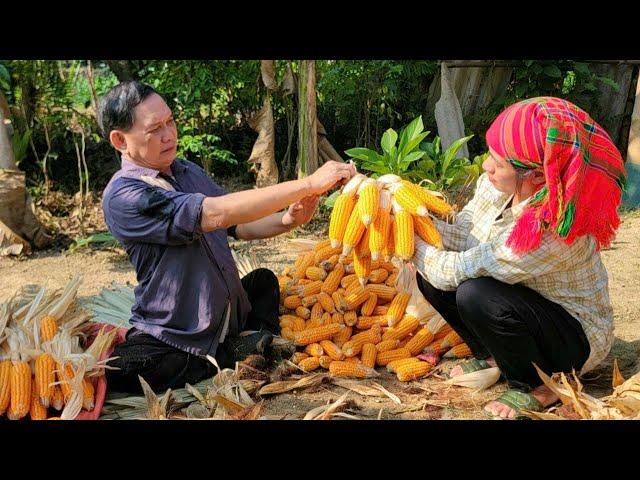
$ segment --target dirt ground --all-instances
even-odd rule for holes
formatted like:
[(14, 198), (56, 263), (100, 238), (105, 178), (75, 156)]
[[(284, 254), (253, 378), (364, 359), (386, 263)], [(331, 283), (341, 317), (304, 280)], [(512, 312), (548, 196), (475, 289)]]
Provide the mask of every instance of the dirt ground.
[[(609, 274), (609, 288), (615, 316), (615, 342), (609, 356), (602, 365), (582, 380), (586, 391), (599, 398), (611, 392), (612, 360), (617, 357), (623, 376), (628, 377), (640, 370), (640, 244), (640, 210), (622, 214), (623, 223), (611, 248), (601, 252)], [(464, 388), (444, 386), (439, 373), (448, 371), (457, 361), (445, 361), (440, 364), (433, 375), (423, 380), (405, 383), (397, 382), (394, 376), (380, 369), (381, 376), (374, 380), (401, 399), (401, 405), (386, 397), (366, 397), (350, 391), (347, 413), (366, 419), (484, 419), (481, 406), (507, 389), (503, 381), (483, 392), (474, 394)], [(21, 287), (31, 283), (44, 284), (55, 288), (62, 287), (79, 271), (85, 278), (79, 290), (79, 296), (93, 295), (112, 282), (137, 284), (135, 275), (123, 250), (116, 248), (104, 250), (86, 250), (67, 255), (55, 249), (38, 252), (27, 258), (0, 258), (0, 302), (5, 301)], [(261, 264), (277, 272), (294, 261), (296, 254), (289, 246), (292, 237), (317, 239), (326, 236), (326, 218), (320, 215), (309, 224), (286, 236), (263, 241), (245, 242), (232, 242), (232, 247), (240, 251), (254, 253)], [(347, 390), (330, 383), (325, 383), (311, 390), (295, 391), (266, 398), (264, 414), (269, 418), (297, 419), (313, 408), (335, 400)]]

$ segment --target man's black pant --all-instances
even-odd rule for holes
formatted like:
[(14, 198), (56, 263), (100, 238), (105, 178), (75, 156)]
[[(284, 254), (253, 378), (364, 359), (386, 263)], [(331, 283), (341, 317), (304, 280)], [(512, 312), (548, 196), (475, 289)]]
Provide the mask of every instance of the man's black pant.
[(510, 285), (488, 277), (467, 280), (461, 284), (456, 291), (444, 291), (436, 289), (417, 273), (418, 286), (425, 297), (467, 344), (477, 359), (493, 358), (511, 387), (527, 391), (543, 383), (532, 364), (534, 363), (546, 373), (578, 371), (590, 355), (590, 346), (580, 323), (561, 306), (545, 298), (533, 290), (518, 284)]
[[(120, 370), (106, 370), (106, 376), (109, 388), (120, 392), (141, 393), (141, 386), (137, 375), (141, 375), (155, 392), (163, 392), (169, 388), (183, 388), (185, 383), (194, 384), (205, 378), (213, 376), (216, 372), (215, 366), (205, 358), (182, 351), (132, 327), (127, 333), (126, 341), (117, 346), (112, 355), (120, 357), (108, 363)], [(261, 268), (251, 272), (241, 280), (252, 307), (244, 330), (268, 330), (272, 333), (279, 334), (278, 310), (280, 299), (278, 282), (274, 273), (267, 269)], [(235, 358), (229, 347), (230, 342), (226, 341), (218, 347), (215, 358), (221, 368), (232, 368), (235, 363)]]

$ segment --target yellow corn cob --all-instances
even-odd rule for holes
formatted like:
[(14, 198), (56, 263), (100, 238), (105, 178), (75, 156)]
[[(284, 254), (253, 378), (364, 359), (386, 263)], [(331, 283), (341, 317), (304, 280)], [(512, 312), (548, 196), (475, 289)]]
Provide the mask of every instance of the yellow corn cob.
[(41, 404), (40, 400), (36, 394), (33, 393), (37, 391), (34, 378), (32, 385), (32, 392), (30, 410), (29, 412), (31, 420), (43, 420), (47, 418), (47, 408)]
[(363, 365), (372, 369), (375, 365), (377, 354), (376, 346), (372, 343), (365, 343), (362, 348), (361, 360)]
[(32, 383), (31, 370), (29, 364), (24, 361), (15, 361), (12, 366), (10, 376), (11, 385), (10, 390), (11, 401), (7, 411), (7, 417), (11, 420), (17, 420), (26, 416), (29, 412), (31, 405), (31, 393)]
[(338, 313), (344, 313), (343, 307), (342, 306), (344, 303), (344, 298), (343, 294), (337, 291), (333, 292), (331, 296), (334, 303), (334, 307), (335, 307)]
[(376, 330), (375, 326), (368, 330), (357, 334), (351, 337), (351, 339), (342, 346), (342, 350), (347, 357), (351, 357), (357, 355), (361, 352), (362, 346), (366, 343), (378, 344), (381, 340), (380, 331), (379, 326)]
[(301, 302), (303, 306), (308, 308), (313, 306), (317, 301), (317, 295), (308, 295), (310, 296), (303, 297)]
[(71, 382), (74, 376), (74, 372), (72, 367), (70, 363), (66, 362), (63, 364), (56, 362), (56, 374), (57, 380), (62, 383), (59, 384), (62, 391), (65, 403), (68, 402), (72, 392), (71, 386)]
[(369, 243), (369, 249), (373, 260), (378, 260), (382, 255), (389, 236), (389, 231), (391, 226), (390, 211), (391, 204), (389, 191), (383, 190), (380, 194), (380, 206), (377, 215), (370, 228)]
[(380, 268), (382, 268), (386, 270), (390, 275), (398, 272), (398, 270), (393, 264), (393, 263), (385, 261), (380, 262)]
[(281, 329), (280, 336), (285, 339), (288, 340), (292, 341), (294, 338), (294, 333), (291, 327), (285, 327)]
[(392, 214), (390, 214), (390, 225), (387, 239), (383, 247), (382, 252), (383, 257), (385, 262), (389, 262), (394, 255), (395, 251), (395, 243), (396, 229), (395, 216)]
[(0, 362), (0, 416), (2, 416), (8, 408), (10, 404), (11, 396), (11, 376), (12, 364), (11, 360), (4, 360)]
[(333, 361), (330, 365), (329, 370), (330, 374), (335, 377), (344, 377), (367, 378), (376, 375), (376, 371), (363, 365), (347, 361)]
[(453, 328), (447, 323), (438, 330), (434, 335), (434, 341), (440, 340), (446, 337), (447, 335), (453, 331)]
[(353, 326), (345, 326), (340, 332), (336, 334), (332, 337), (332, 341), (340, 348), (350, 339), (353, 331)]
[(406, 186), (406, 184), (398, 183), (393, 188), (393, 193), (394, 199), (402, 208), (404, 210), (413, 215), (422, 217), (426, 216), (428, 212), (427, 207), (423, 204), (423, 200), (412, 190)]
[(360, 219), (365, 226), (369, 225), (375, 220), (378, 213), (380, 200), (380, 192), (375, 181), (368, 182), (365, 184), (363, 183), (359, 192), (359, 197), (356, 204), (360, 214)]
[(413, 337), (410, 335), (408, 335), (399, 341), (398, 348), (402, 348), (406, 347), (406, 346), (411, 339)]
[(314, 343), (307, 345), (304, 350), (304, 352), (311, 356), (320, 357), (325, 353), (323, 348), (322, 347), (319, 343)]
[(322, 292), (317, 295), (318, 299), (318, 302), (326, 312), (328, 312), (332, 314), (336, 312), (334, 303), (330, 295), (324, 292)]
[(344, 324), (344, 317), (342, 313), (337, 312), (332, 315), (332, 323)]
[(84, 377), (82, 381), (83, 393), (83, 408), (89, 411), (94, 409), (95, 403), (95, 389), (93, 383), (90, 378)]
[[(294, 322), (295, 324), (297, 318), (303, 318), (296, 315), (292, 315), (286, 314), (285, 315), (281, 315), (279, 320), (280, 326), (281, 328), (290, 327), (288, 328), (293, 328)], [(300, 308), (304, 308), (302, 307), (297, 307)]]
[(325, 240), (320, 241), (314, 246), (312, 250), (315, 252), (317, 252), (322, 250), (331, 245), (329, 244), (331, 243), (329, 239), (325, 239)]
[(428, 373), (432, 368), (430, 364), (426, 362), (420, 362), (418, 363), (411, 363), (398, 366), (396, 370), (397, 377), (399, 381), (404, 382), (418, 379), (422, 377)]
[(320, 342), (320, 345), (323, 349), (326, 355), (330, 356), (334, 360), (341, 360), (345, 357), (340, 347), (333, 342), (329, 340), (324, 340)]
[(339, 255), (335, 254), (331, 256), (331, 257), (320, 262), (319, 265), (322, 268), (328, 273), (329, 273), (338, 265)]
[(332, 314), (328, 312), (324, 312), (321, 318), (321, 323), (322, 325), (326, 325), (332, 323)]
[(310, 266), (312, 267), (308, 267), (305, 273), (306, 277), (307, 278), (314, 281), (323, 281), (327, 276), (327, 272), (322, 268), (314, 266)]
[(346, 275), (341, 279), (340, 284), (343, 288), (347, 289), (351, 286), (356, 284), (357, 282), (357, 277), (354, 272), (353, 274)]
[(318, 357), (310, 357), (300, 361), (298, 364), (299, 367), (306, 372), (308, 372), (312, 371), (316, 369), (320, 366), (319, 359)]
[(360, 330), (365, 330), (370, 329), (373, 325), (377, 324), (381, 326), (387, 321), (384, 316), (360, 316), (356, 324), (356, 328)]
[(402, 318), (405, 313), (406, 308), (411, 297), (409, 293), (402, 292), (398, 292), (390, 304), (389, 309), (386, 315), (387, 321), (389, 326), (393, 326)]
[(357, 245), (365, 231), (366, 227), (362, 222), (360, 218), (358, 205), (356, 205), (353, 210), (349, 219), (343, 239), (342, 257), (345, 257), (352, 252), (353, 248)]
[(387, 302), (393, 300), (397, 293), (396, 288), (385, 285), (379, 284), (367, 284), (364, 289), (373, 294), (374, 292), (377, 296), (379, 301), (383, 301)]
[(385, 366), (392, 361), (405, 358), (408, 358), (412, 356), (407, 348), (400, 348), (393, 350), (389, 350), (381, 352), (377, 352), (376, 365), (381, 366)]
[(331, 364), (334, 360), (330, 357), (326, 355), (319, 357), (319, 361), (320, 367), (327, 369), (329, 369)]
[(359, 292), (362, 287), (360, 284), (360, 282), (356, 281), (351, 284), (345, 291), (344, 298), (345, 296), (345, 298), (354, 293)]
[(297, 365), (301, 361), (309, 357), (310, 355), (304, 352), (295, 352), (292, 356), (290, 360), (291, 360), (291, 362)]
[(323, 284), (322, 280), (317, 280), (300, 287), (298, 295), (302, 298), (308, 297), (312, 295), (315, 295), (321, 292), (321, 289)]
[(377, 295), (375, 294), (369, 294), (369, 298), (368, 299), (362, 306), (361, 310), (361, 314), (364, 316), (370, 316), (375, 308), (377, 304)]
[(385, 285), (393, 287), (395, 287), (397, 281), (398, 275), (397, 271), (396, 273), (392, 273), (387, 279), (385, 282)]
[(374, 309), (372, 313), (372, 315), (376, 316), (381, 315), (386, 315), (388, 311), (389, 307), (389, 305), (377, 305)]
[(343, 250), (339, 247), (333, 248), (335, 247), (328, 246), (316, 252), (314, 257), (314, 261), (316, 265), (320, 265), (322, 263), (335, 255), (339, 255)]
[(346, 362), (357, 364), (361, 364), (362, 363), (359, 357), (355, 356), (353, 357), (349, 357), (344, 359), (345, 363)]
[(301, 331), (305, 329), (306, 324), (305, 320), (299, 317), (295, 317), (291, 316), (292, 318), (292, 324), (291, 329), (294, 333), (297, 332)]
[(307, 330), (319, 327), (323, 325), (322, 317), (318, 318), (312, 318), (307, 321), (306, 321), (304, 330)]
[(351, 310), (352, 311), (347, 311), (344, 315), (344, 324), (347, 326), (353, 326), (357, 323), (358, 319), (355, 311)]
[(443, 339), (439, 339), (441, 340), (435, 340), (424, 349), (424, 351), (433, 352), (434, 352), (439, 355), (441, 355), (445, 353), (449, 348), (447, 347), (442, 347), (442, 343)]
[(440, 234), (433, 223), (433, 221), (428, 217), (414, 217), (414, 228), (416, 233), (427, 243), (441, 249), (443, 248), (442, 239)]
[(382, 352), (397, 349), (398, 347), (399, 342), (396, 338), (391, 340), (386, 340), (382, 341), (376, 345), (376, 349), (378, 352)]
[(402, 340), (418, 327), (419, 323), (418, 319), (410, 315), (405, 315), (399, 323), (395, 326), (390, 328), (385, 332), (383, 336), (383, 340), (394, 339)]
[(406, 345), (406, 348), (412, 353), (410, 354), (414, 356), (418, 354), (423, 351), (426, 346), (430, 344), (433, 340), (433, 334), (426, 328), (420, 326), (418, 331), (411, 338)]
[(49, 353), (42, 353), (36, 357), (34, 364), (34, 382), (35, 388), (32, 394), (35, 399), (36, 397), (43, 407), (49, 407), (51, 397), (54, 390), (54, 385), (50, 385), (55, 382), (55, 361)]
[(309, 318), (311, 314), (310, 309), (307, 308), (302, 306), (300, 306), (295, 309), (295, 315), (305, 320)]
[(350, 262), (344, 263), (345, 274), (355, 274), (355, 271), (353, 263), (353, 256), (351, 256)]
[(344, 270), (344, 266), (341, 264), (337, 264), (331, 272), (327, 276), (322, 286), (321, 291), (330, 295), (334, 293), (338, 288), (345, 274)]
[(377, 268), (379, 269), (372, 269), (372, 270), (369, 276), (369, 283), (379, 284), (382, 283), (388, 278), (389, 274), (386, 269), (381, 268)]
[(370, 257), (371, 253), (369, 245), (369, 241), (371, 229), (366, 229), (362, 237), (356, 246), (353, 251), (354, 253), (354, 259), (356, 255), (361, 258)]
[(453, 210), (452, 206), (448, 204), (442, 199), (430, 193), (423, 188), (408, 181), (402, 181), (402, 185), (407, 187), (411, 191), (415, 193), (422, 203), (429, 210), (440, 215), (446, 215), (452, 212)]
[(50, 400), (50, 404), (54, 409), (59, 411), (63, 409), (64, 405), (64, 396), (61, 389), (59, 385), (55, 385), (54, 391)]
[(357, 308), (360, 305), (368, 300), (370, 292), (365, 290), (362, 286), (358, 286), (353, 292), (349, 293), (345, 296), (343, 305), (342, 306), (344, 311), (353, 310)]
[[(353, 261), (353, 251), (349, 251), (351, 252), (349, 253), (345, 256), (341, 254), (339, 259), (339, 263), (341, 263), (345, 266)], [(347, 272), (350, 273), (354, 273), (352, 272)]]
[(298, 280), (305, 278), (306, 270), (309, 267), (314, 265), (315, 259), (315, 254), (312, 250), (311, 252), (304, 253), (303, 258), (293, 273), (293, 278)]
[(473, 355), (470, 349), (466, 343), (462, 343), (452, 347), (443, 357), (450, 358), (463, 358)]
[(329, 225), (329, 238), (332, 247), (339, 247), (342, 243), (349, 219), (356, 203), (356, 196), (342, 193), (337, 198), (331, 213)]
[(409, 261), (413, 257), (415, 246), (413, 218), (409, 212), (403, 210), (395, 212), (394, 233), (395, 255), (399, 258), (405, 261)]
[(307, 278), (303, 278), (296, 281), (297, 282), (297, 286), (302, 286), (307, 285), (314, 282), (314, 281)]
[(371, 259), (369, 256), (365, 257), (360, 257), (357, 251), (354, 255), (354, 259), (353, 263), (354, 267), (354, 271), (359, 282), (363, 287), (368, 281), (371, 270)]
[(287, 309), (293, 310), (300, 306), (301, 306), (302, 302), (298, 295), (292, 295), (291, 296), (285, 297), (283, 304)]
[(50, 341), (56, 334), (58, 330), (57, 322), (55, 318), (49, 315), (45, 315), (42, 319), (40, 325), (40, 337), (42, 342)]
[(311, 310), (311, 313), (309, 321), (316, 321), (321, 319), (322, 317), (323, 311), (324, 313), (323, 308), (320, 302), (316, 302), (313, 306)]
[(408, 357), (410, 358), (405, 358), (389, 362), (386, 367), (388, 372), (396, 373), (398, 368), (402, 367), (402, 366), (414, 364), (421, 363), (421, 360), (415, 357)]
[(460, 337), (458, 333), (454, 331), (452, 331), (444, 337), (444, 338), (441, 345), (442, 348), (449, 348), (454, 347), (457, 345), (464, 343), (464, 340)]
[(345, 328), (345, 325), (335, 324), (331, 324), (322, 326), (297, 332), (295, 334), (295, 344), (299, 346), (304, 346), (324, 340), (328, 340)]

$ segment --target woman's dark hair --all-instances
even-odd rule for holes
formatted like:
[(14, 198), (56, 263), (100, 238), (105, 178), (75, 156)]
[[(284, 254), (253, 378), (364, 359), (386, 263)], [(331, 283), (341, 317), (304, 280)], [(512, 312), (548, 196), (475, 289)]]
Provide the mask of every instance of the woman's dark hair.
[(99, 103), (97, 118), (99, 127), (104, 138), (109, 142), (109, 135), (112, 130), (117, 129), (128, 131), (132, 126), (134, 122), (134, 109), (138, 105), (150, 95), (154, 93), (159, 94), (150, 86), (137, 81), (126, 81), (118, 84), (102, 97)]

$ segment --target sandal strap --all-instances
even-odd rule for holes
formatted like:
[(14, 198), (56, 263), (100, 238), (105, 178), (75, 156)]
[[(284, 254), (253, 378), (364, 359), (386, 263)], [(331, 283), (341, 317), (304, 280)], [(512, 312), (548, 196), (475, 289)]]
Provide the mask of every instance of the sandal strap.
[(490, 368), (490, 366), (486, 360), (476, 359), (478, 358), (472, 358), (460, 364), (464, 374), (466, 374), (485, 369)]
[(543, 410), (543, 405), (537, 400), (533, 394), (525, 392), (519, 390), (511, 389), (499, 396), (495, 401), (503, 404), (515, 410), (517, 415), (523, 409), (539, 412)]

